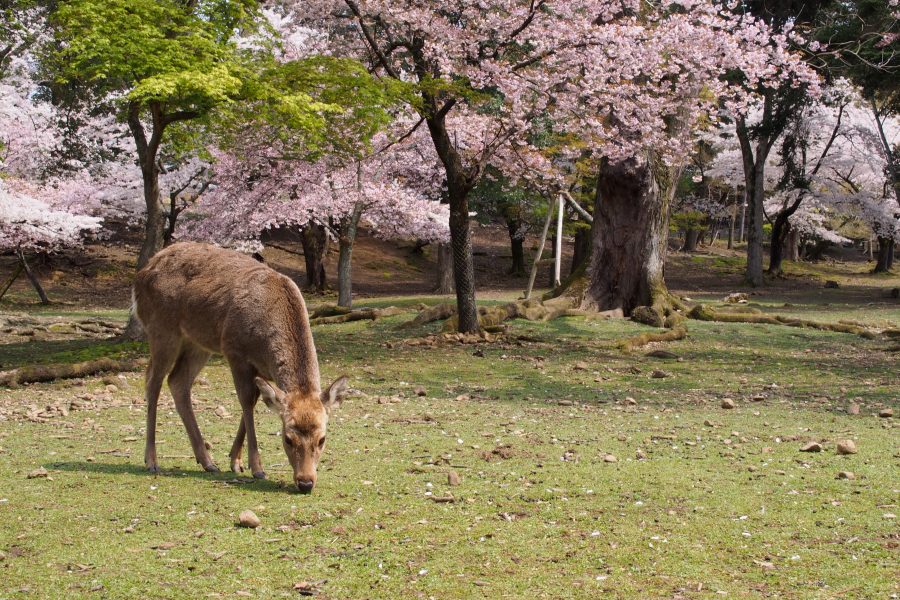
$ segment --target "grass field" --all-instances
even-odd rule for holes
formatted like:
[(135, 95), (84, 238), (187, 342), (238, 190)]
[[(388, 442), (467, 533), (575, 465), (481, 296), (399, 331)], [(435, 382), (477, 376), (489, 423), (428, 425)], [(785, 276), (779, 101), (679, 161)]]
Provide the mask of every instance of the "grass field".
[[(163, 474), (154, 477), (143, 471), (143, 405), (141, 375), (35, 385), (0, 392), (5, 421), (0, 426), (0, 597), (105, 597), (112, 598), (293, 597), (305, 592), (324, 598), (591, 598), (604, 595), (623, 598), (884, 598), (900, 593), (897, 524), (900, 466), (896, 422), (875, 413), (898, 404), (898, 355), (884, 351), (885, 343), (837, 333), (774, 326), (690, 322), (690, 338), (665, 346), (678, 360), (620, 354), (613, 341), (646, 329), (630, 322), (565, 319), (543, 324), (515, 321), (507, 336), (487, 344), (410, 346), (394, 327), (408, 315), (378, 321), (319, 327), (315, 332), (325, 379), (348, 373), (356, 390), (333, 421), (316, 491), (312, 496), (295, 495), (279, 440), (277, 416), (258, 410), (267, 481), (200, 472), (170, 399), (164, 395), (159, 438)], [(200, 426), (223, 468), (239, 414), (225, 366), (214, 361), (194, 390)], [(898, 321), (897, 307), (842, 309), (841, 317)], [(239, 511), (253, 509), (263, 523), (257, 530), (234, 527)], [(39, 423), (27, 418), (48, 406), (67, 406), (75, 399), (75, 408)], [(834, 443), (854, 439), (859, 454), (839, 456)], [(822, 442), (822, 453), (798, 452), (807, 441)], [(823, 312), (819, 306), (792, 305), (796, 314)], [(450, 470), (462, 478), (458, 487), (447, 484)], [(855, 480), (836, 479), (840, 471), (853, 471)], [(415, 384), (428, 389), (424, 399), (413, 394)], [(736, 409), (720, 408), (725, 397), (735, 400)], [(846, 414), (852, 402), (861, 406), (860, 415)], [(49, 477), (27, 478), (43, 466)]]

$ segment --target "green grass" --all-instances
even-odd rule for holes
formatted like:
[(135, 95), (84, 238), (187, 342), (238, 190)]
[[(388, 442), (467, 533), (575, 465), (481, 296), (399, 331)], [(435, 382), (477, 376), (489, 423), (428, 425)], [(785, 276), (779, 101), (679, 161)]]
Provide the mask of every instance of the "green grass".
[[(898, 512), (897, 430), (893, 420), (874, 416), (880, 407), (897, 405), (897, 358), (880, 342), (834, 333), (774, 326), (691, 322), (689, 339), (664, 346), (684, 360), (668, 361), (616, 352), (614, 340), (646, 329), (631, 322), (564, 319), (544, 324), (515, 321), (505, 342), (479, 346), (485, 357), (473, 356), (476, 346), (409, 347), (394, 326), (411, 315), (314, 329), (325, 380), (347, 373), (360, 393), (347, 400), (331, 424), (317, 489), (311, 497), (292, 493), (275, 417), (260, 407), (257, 417), (268, 481), (256, 482), (200, 472), (168, 396), (160, 412), (159, 454), (164, 471), (158, 478), (144, 472), (142, 382), (137, 373), (118, 392), (106, 393), (99, 378), (75, 388), (64, 382), (0, 391), (0, 407), (41, 406), (93, 393), (102, 407), (37, 424), (15, 416), (0, 427), (0, 598), (49, 597), (172, 598), (297, 596), (295, 582), (314, 582), (322, 598), (658, 598), (776, 597), (789, 598), (879, 598), (898, 593), (897, 521), (883, 515)], [(198, 419), (220, 466), (225, 467), (238, 412), (226, 366), (216, 360), (203, 372), (210, 385), (194, 387)], [(843, 309), (843, 318), (893, 318), (892, 308)], [(254, 509), (264, 522), (256, 531), (234, 527), (238, 512)], [(837, 456), (834, 441), (854, 438), (860, 454)], [(822, 454), (799, 453), (806, 440), (824, 441)], [(454, 495), (453, 504), (433, 503), (425, 493)], [(48, 469), (52, 480), (25, 478), (40, 465)], [(461, 474), (461, 486), (447, 487), (448, 470)], [(422, 298), (371, 301), (412, 306)], [(845, 414), (851, 401), (862, 405), (860, 417)], [(723, 397), (736, 399), (734, 411), (719, 408)], [(427, 387), (427, 398), (413, 397), (413, 384)], [(856, 473), (854, 482), (835, 478), (844, 469)], [(233, 414), (224, 420), (213, 412), (221, 404)], [(651, 378), (653, 369), (664, 369), (670, 377)], [(506, 459), (492, 451), (508, 445)]]

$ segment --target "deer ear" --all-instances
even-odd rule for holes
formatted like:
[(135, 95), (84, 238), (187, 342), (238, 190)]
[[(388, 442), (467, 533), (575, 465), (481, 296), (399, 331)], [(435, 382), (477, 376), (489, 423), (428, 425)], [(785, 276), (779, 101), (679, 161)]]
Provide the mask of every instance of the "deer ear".
[(277, 414), (281, 414), (283, 409), (282, 396), (283, 396), (276, 388), (260, 377), (256, 377), (255, 382), (259, 390), (262, 399), (268, 408)]
[(348, 377), (342, 376), (332, 383), (330, 387), (322, 393), (321, 398), (323, 404), (326, 410), (329, 414), (340, 405), (347, 392), (348, 386)]

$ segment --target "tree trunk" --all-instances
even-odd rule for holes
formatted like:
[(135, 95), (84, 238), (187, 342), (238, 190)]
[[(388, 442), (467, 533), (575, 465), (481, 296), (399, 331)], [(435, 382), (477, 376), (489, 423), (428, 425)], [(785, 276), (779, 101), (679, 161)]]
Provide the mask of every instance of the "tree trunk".
[(517, 219), (507, 218), (507, 226), (510, 239), (512, 259), (511, 267), (508, 274), (518, 277), (524, 277), (526, 273), (525, 258), (524, 254), (525, 224), (521, 219)]
[(735, 227), (737, 212), (737, 202), (735, 202), (732, 207), (728, 236), (727, 247), (729, 250), (733, 249), (734, 243), (734, 239)]
[(352, 277), (351, 260), (353, 247), (357, 233), (358, 225), (363, 209), (362, 202), (357, 202), (350, 216), (342, 220), (340, 228), (338, 270), (338, 285), (339, 293), (338, 306), (350, 308), (352, 304)]
[(682, 247), (682, 252), (696, 252), (700, 238), (704, 231), (697, 229), (688, 229), (684, 231), (684, 243)]
[(748, 193), (747, 253), (747, 262), (745, 274), (745, 281), (755, 287), (763, 286), (763, 234), (764, 214), (763, 210), (764, 196), (763, 182), (759, 181), (759, 185), (753, 185), (752, 193)]
[(591, 235), (591, 229), (586, 227), (579, 227), (575, 234), (573, 249), (573, 258), (570, 271), (570, 275), (575, 273), (590, 257), (592, 244)]
[(40, 299), (42, 304), (50, 304), (50, 301), (39, 281), (32, 271), (25, 257), (24, 252), (19, 248), (17, 252), (21, 265), (27, 277), (36, 291)]
[(459, 320), (458, 331), (462, 333), (471, 333), (480, 331), (475, 295), (474, 268), (469, 217), (468, 198), (468, 191), (454, 190), (454, 186), (450, 184), (450, 216), (449, 220), (453, 263), (453, 270)]
[(785, 211), (780, 211), (773, 224), (770, 246), (770, 260), (768, 270), (769, 274), (775, 276), (783, 274), (782, 264), (789, 234), (791, 229), (788, 216)]
[(452, 249), (449, 243), (435, 244), (436, 262), (436, 283), (435, 292), (442, 295), (454, 293)]
[(8, 290), (16, 280), (21, 274), (24, 268), (24, 267), (21, 261), (17, 261), (15, 269), (13, 273), (10, 277), (5, 283), (3, 287), (0, 291), (0, 299), (2, 299)]
[[(741, 147), (748, 217), (747, 230), (747, 262), (745, 274), (746, 283), (759, 288), (763, 283), (763, 224), (764, 220), (765, 164), (771, 147), (769, 135), (758, 135), (755, 151), (751, 144), (751, 134), (743, 118), (738, 118), (736, 132)], [(768, 122), (772, 115), (773, 96), (767, 93), (764, 102), (763, 121)]]
[(582, 308), (602, 311), (620, 309), (628, 316), (638, 307), (648, 306), (657, 315), (660, 325), (670, 310), (670, 298), (664, 280), (664, 267), (668, 234), (668, 209), (675, 190), (676, 170), (655, 162), (649, 156), (631, 158), (615, 164), (604, 161), (598, 179), (592, 230), (592, 253), (587, 272), (588, 278)]
[(873, 272), (878, 273), (885, 273), (890, 271), (893, 265), (894, 249), (895, 244), (893, 238), (883, 237), (879, 237), (878, 240), (879, 245), (876, 265)]
[(328, 249), (327, 232), (325, 226), (311, 221), (301, 229), (301, 241), (304, 252), (304, 256), (306, 271), (306, 288), (320, 293), (326, 290), (327, 282), (326, 273), (324, 264)]
[(789, 260), (793, 262), (799, 262), (799, 253), (800, 231), (795, 227), (791, 227), (788, 235), (786, 252)]

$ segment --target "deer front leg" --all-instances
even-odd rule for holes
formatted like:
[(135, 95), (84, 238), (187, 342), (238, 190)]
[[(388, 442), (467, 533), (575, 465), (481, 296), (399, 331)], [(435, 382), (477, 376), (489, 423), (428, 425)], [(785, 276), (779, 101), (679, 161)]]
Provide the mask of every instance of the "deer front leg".
[(229, 455), (231, 460), (231, 470), (235, 473), (242, 473), (243, 471), (242, 457), (243, 445), (245, 437), (245, 428), (242, 413), (242, 416), (236, 436)]
[(159, 473), (159, 468), (156, 451), (156, 440), (157, 408), (161, 388), (165, 377), (171, 369), (177, 356), (178, 343), (171, 340), (162, 340), (150, 338), (151, 359), (145, 375), (145, 399), (147, 406), (145, 461), (146, 468), (152, 473)]
[[(232, 371), (237, 392), (242, 411), (242, 422), (247, 440), (249, 466), (254, 478), (263, 479), (267, 476), (263, 469), (258, 448), (254, 420), (254, 410), (259, 396), (259, 392), (254, 380), (256, 375), (253, 369), (249, 367), (236, 367), (232, 363)], [(234, 453), (234, 445), (231, 452)]]

